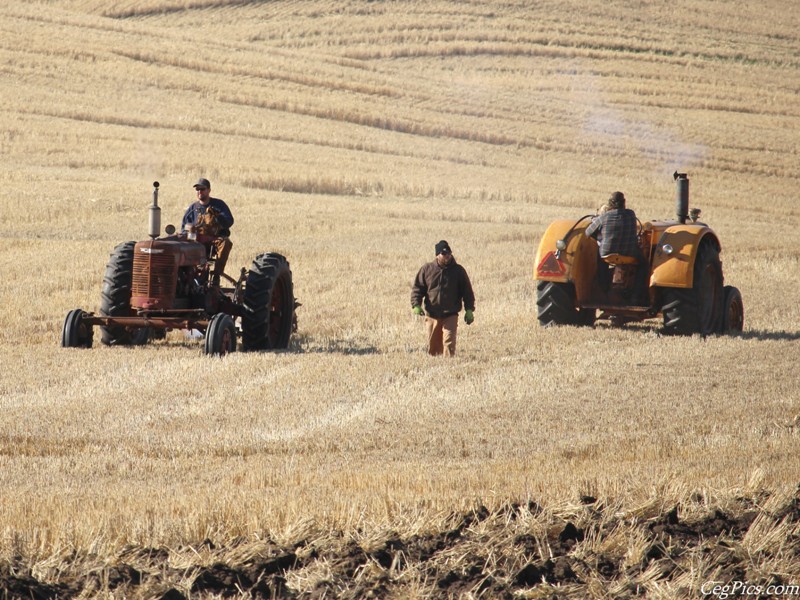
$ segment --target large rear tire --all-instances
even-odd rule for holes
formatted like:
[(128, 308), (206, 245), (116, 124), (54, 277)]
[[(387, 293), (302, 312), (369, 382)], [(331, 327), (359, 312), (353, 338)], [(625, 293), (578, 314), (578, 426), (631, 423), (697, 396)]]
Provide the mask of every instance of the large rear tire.
[(555, 325), (575, 325), (592, 326), (596, 317), (596, 311), (592, 309), (580, 309), (576, 307), (576, 298), (574, 286), (570, 283), (539, 281), (537, 285), (537, 297), (538, 319), (541, 326)]
[(242, 345), (245, 350), (260, 350), (283, 349), (288, 346), (293, 327), (294, 311), (294, 301), (292, 276), (288, 261), (284, 256), (276, 253), (265, 253), (256, 257), (251, 267), (246, 280), (243, 297), (242, 332)]
[[(131, 295), (133, 264), (135, 241), (128, 241), (120, 244), (114, 248), (106, 268), (101, 295), (100, 315), (110, 317), (123, 317), (132, 316), (131, 303)], [(102, 344), (110, 345), (138, 345), (145, 344), (149, 337), (149, 328), (130, 328), (119, 326), (100, 326)]]
[(693, 276), (693, 287), (689, 289), (665, 288), (662, 309), (664, 327), (667, 332), (685, 335), (699, 334), (706, 335), (716, 333), (720, 330), (723, 314), (723, 286), (722, 269), (718, 250), (710, 239), (706, 238), (701, 241), (695, 261)]

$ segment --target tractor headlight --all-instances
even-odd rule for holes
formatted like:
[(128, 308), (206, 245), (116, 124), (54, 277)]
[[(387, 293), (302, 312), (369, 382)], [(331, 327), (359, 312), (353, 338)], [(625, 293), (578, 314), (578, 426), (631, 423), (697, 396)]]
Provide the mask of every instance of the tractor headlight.
[(559, 251), (563, 251), (566, 250), (567, 245), (565, 241), (566, 240), (560, 239), (556, 241), (556, 247)]
[(662, 250), (665, 254), (670, 255), (674, 252), (674, 248), (669, 244), (663, 244), (662, 246)]

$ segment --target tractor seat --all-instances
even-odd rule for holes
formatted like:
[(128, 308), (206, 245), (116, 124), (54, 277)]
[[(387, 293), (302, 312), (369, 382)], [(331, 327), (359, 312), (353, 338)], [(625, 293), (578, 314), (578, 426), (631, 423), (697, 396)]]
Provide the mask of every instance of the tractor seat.
[(602, 256), (603, 261), (609, 264), (617, 266), (626, 265), (636, 265), (639, 261), (637, 257), (623, 255), (615, 253)]

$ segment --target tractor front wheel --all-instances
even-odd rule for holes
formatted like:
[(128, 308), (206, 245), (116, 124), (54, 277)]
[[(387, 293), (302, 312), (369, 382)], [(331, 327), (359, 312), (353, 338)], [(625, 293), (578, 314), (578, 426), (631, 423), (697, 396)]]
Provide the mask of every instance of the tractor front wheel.
[(722, 333), (735, 332), (739, 332), (743, 331), (744, 317), (743, 300), (740, 292), (735, 286), (724, 286), (724, 305), (722, 317), (722, 325), (721, 329)]
[(247, 276), (243, 296), (243, 311), (241, 321), (243, 346), (245, 350), (262, 350), (283, 349), (287, 347), (293, 328), (295, 302), (293, 292), (292, 274), (287, 259), (282, 255), (275, 253), (265, 253), (256, 257)]
[(93, 341), (93, 329), (91, 325), (87, 325), (82, 319), (86, 314), (82, 309), (74, 309), (67, 314), (62, 331), (61, 347), (91, 348)]
[(204, 345), (204, 353), (208, 355), (214, 355), (223, 356), (231, 352), (236, 352), (236, 328), (233, 320), (230, 315), (223, 313), (219, 313), (213, 316), (206, 329)]
[(596, 311), (592, 309), (580, 309), (576, 307), (576, 296), (574, 286), (570, 283), (539, 281), (537, 285), (537, 296), (538, 318), (540, 325), (544, 326), (553, 325), (575, 325), (590, 326), (594, 324)]

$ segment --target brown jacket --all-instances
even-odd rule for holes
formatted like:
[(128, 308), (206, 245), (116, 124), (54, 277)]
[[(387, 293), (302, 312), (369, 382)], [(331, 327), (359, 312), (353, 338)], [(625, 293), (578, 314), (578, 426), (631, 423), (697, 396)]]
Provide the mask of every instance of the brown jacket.
[(423, 265), (416, 277), (413, 284), (411, 296), (411, 306), (422, 306), (424, 299), (424, 307), (427, 314), (434, 318), (442, 318), (459, 313), (463, 305), (466, 310), (475, 310), (475, 299), (470, 280), (464, 268), (453, 258), (448, 266), (442, 267), (435, 261)]

